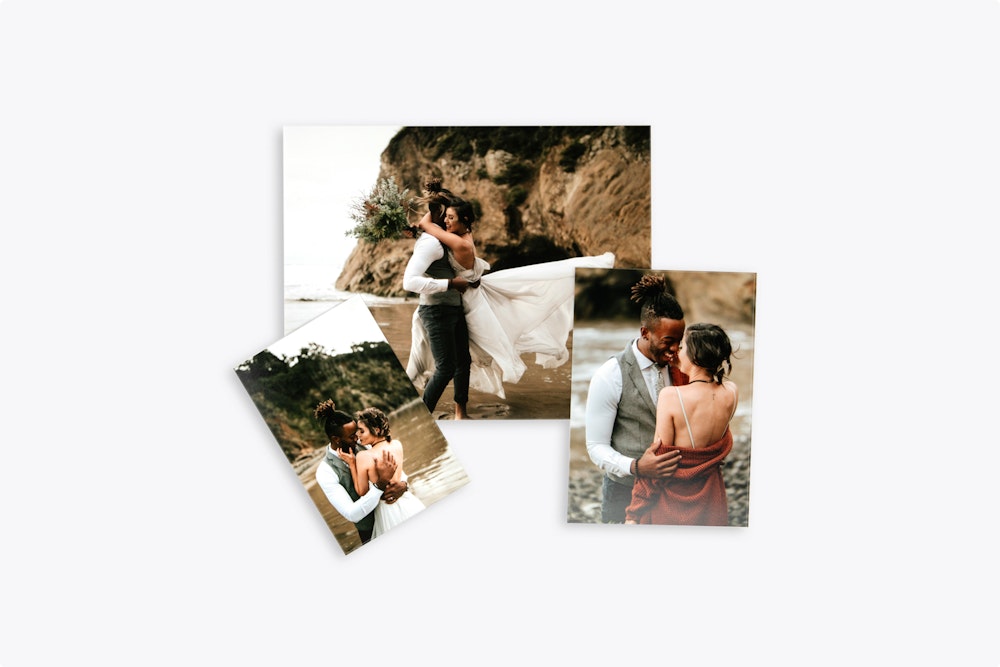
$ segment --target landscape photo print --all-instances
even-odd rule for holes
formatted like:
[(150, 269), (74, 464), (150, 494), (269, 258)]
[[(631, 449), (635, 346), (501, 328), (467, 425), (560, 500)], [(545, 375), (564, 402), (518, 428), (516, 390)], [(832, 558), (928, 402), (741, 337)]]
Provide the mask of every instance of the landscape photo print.
[[(285, 126), (284, 131), (285, 330), (289, 331), (350, 296), (360, 295), (372, 311), (393, 349), (435, 419), (568, 419), (570, 412), (574, 269), (648, 267), (651, 251), (650, 130), (648, 126), (532, 126), (492, 127)], [(459, 315), (446, 320), (439, 313), (451, 310)]]

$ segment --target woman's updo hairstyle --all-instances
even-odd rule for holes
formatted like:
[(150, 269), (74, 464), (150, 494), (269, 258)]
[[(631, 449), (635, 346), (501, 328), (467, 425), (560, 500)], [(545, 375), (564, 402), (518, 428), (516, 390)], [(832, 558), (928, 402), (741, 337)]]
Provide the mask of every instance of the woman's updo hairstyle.
[(342, 411), (336, 410), (334, 401), (331, 398), (318, 404), (314, 410), (314, 417), (323, 425), (325, 434), (329, 437), (334, 436), (340, 438), (344, 437), (344, 425), (355, 421), (352, 416)]
[(708, 323), (695, 323), (686, 328), (684, 339), (685, 351), (689, 359), (698, 366), (707, 370), (720, 385), (724, 377), (730, 373), (732, 369), (730, 358), (732, 354), (731, 342), (725, 331), (717, 325)]
[(382, 437), (391, 442), (392, 438), (387, 417), (381, 410), (375, 407), (369, 407), (359, 411), (356, 415), (356, 421), (364, 423), (370, 432), (377, 437)]
[(630, 300), (641, 305), (640, 318), (640, 324), (648, 329), (653, 329), (661, 318), (676, 320), (684, 320), (683, 310), (677, 300), (667, 289), (667, 281), (663, 275), (647, 274), (631, 287)]

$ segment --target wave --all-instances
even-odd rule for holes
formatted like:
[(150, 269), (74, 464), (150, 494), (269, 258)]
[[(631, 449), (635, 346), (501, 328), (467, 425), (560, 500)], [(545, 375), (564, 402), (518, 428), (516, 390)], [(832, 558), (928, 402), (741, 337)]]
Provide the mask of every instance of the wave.
[(330, 265), (304, 264), (287, 264), (284, 268), (284, 299), (286, 303), (293, 302), (301, 303), (318, 302), (334, 304), (342, 302), (360, 294), (367, 305), (375, 305), (403, 303), (415, 297), (386, 297), (360, 292), (353, 292), (336, 289), (335, 284), (342, 268)]

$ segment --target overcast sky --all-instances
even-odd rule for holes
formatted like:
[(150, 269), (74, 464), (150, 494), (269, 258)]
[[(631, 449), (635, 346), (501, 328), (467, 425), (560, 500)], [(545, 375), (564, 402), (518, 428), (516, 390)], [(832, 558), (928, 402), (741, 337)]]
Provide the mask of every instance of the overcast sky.
[(283, 131), (284, 264), (331, 264), (340, 269), (357, 240), (344, 235), (355, 223), (349, 217), (352, 204), (373, 187), (378, 177), (381, 154), (390, 140), (401, 128), (397, 126), (286, 126)]

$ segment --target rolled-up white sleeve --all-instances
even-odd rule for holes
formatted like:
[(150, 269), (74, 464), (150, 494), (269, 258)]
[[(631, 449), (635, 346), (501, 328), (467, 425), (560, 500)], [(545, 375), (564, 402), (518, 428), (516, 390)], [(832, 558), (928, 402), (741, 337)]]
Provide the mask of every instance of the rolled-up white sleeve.
[(382, 492), (373, 485), (369, 486), (369, 491), (356, 501), (352, 500), (346, 489), (340, 484), (336, 474), (326, 462), (321, 462), (316, 472), (316, 480), (333, 507), (346, 519), (355, 523), (362, 519), (374, 510), (382, 496)]
[(622, 478), (631, 476), (630, 470), (633, 459), (614, 450), (611, 445), (611, 438), (622, 390), (620, 369), (617, 360), (612, 358), (599, 368), (591, 380), (587, 397), (585, 417), (586, 445), (589, 457), (598, 468), (607, 473)]
[(431, 235), (424, 233), (417, 240), (414, 246), (412, 255), (404, 271), (403, 282), (403, 288), (408, 291), (425, 294), (448, 291), (448, 279), (437, 279), (428, 277), (425, 274), (431, 263), (444, 257), (444, 250), (440, 242)]

